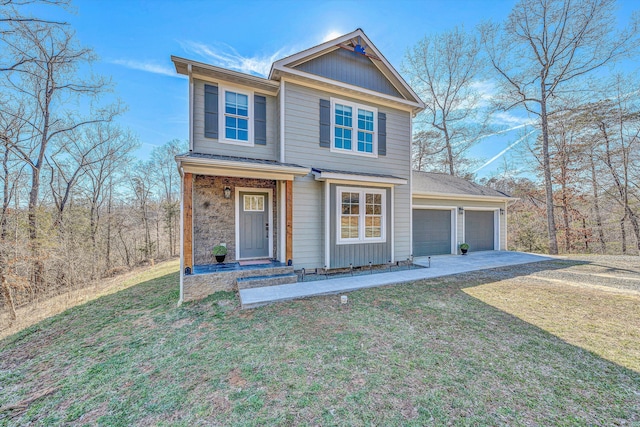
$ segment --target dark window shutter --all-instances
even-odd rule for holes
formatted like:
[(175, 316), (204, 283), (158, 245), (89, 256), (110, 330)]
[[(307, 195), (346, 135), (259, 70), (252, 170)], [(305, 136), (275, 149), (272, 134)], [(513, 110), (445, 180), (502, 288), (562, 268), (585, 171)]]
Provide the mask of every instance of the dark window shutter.
[(206, 138), (218, 138), (218, 87), (211, 85), (204, 85), (204, 133)]
[(330, 148), (331, 138), (331, 111), (330, 100), (320, 99), (320, 138), (319, 143), (320, 147)]
[(386, 113), (378, 113), (378, 155), (382, 156), (386, 156)]
[(254, 140), (256, 145), (266, 145), (267, 142), (266, 137), (266, 97), (258, 95), (254, 95)]

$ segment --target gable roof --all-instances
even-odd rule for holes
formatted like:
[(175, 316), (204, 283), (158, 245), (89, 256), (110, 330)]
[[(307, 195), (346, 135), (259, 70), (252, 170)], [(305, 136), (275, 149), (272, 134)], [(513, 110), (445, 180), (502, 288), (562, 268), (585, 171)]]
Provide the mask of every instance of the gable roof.
[(413, 195), (436, 196), (463, 196), (467, 198), (516, 200), (509, 195), (497, 190), (477, 184), (462, 178), (442, 173), (415, 171), (412, 172), (412, 189)]
[[(416, 93), (368, 38), (362, 30), (359, 28), (352, 32), (279, 60), (273, 63), (269, 75), (269, 79), (278, 80), (284, 74), (292, 74), (317, 80), (329, 80), (317, 75), (304, 71), (304, 67), (298, 68), (301, 64), (315, 59), (339, 49), (358, 51), (372, 63), (391, 84), (401, 97), (382, 94), (394, 99), (401, 100), (419, 110), (424, 109), (425, 104)], [(349, 83), (341, 82), (352, 89), (363, 89)], [(360, 51), (357, 46), (366, 45), (366, 52)]]

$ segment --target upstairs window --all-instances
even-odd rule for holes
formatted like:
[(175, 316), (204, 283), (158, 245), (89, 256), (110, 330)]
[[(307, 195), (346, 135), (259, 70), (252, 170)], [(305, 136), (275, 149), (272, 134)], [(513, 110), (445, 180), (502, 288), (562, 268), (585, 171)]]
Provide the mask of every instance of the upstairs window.
[(252, 145), (253, 143), (253, 94), (241, 90), (221, 87), (220, 106), (222, 113), (220, 116), (221, 142)]
[(370, 107), (354, 103), (335, 99), (331, 99), (332, 123), (332, 141), (331, 150), (338, 152), (347, 152), (355, 154), (377, 157), (377, 137), (376, 133), (377, 109)]
[(225, 91), (225, 138), (231, 140), (235, 140), (248, 142), (249, 139), (248, 130), (249, 119), (248, 106), (249, 97), (247, 95), (229, 91)]

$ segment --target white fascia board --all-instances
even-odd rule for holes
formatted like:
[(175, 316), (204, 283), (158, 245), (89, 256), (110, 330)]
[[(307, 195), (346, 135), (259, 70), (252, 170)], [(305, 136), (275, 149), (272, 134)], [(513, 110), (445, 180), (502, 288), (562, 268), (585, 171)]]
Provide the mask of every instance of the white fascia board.
[(517, 198), (507, 197), (472, 195), (467, 195), (451, 193), (442, 193), (426, 192), (414, 191), (412, 193), (412, 197), (421, 198), (434, 198), (456, 200), (467, 200), (488, 201), (497, 202), (512, 201), (518, 200)]
[(304, 176), (311, 172), (309, 168), (290, 166), (284, 166), (253, 163), (241, 163), (232, 161), (216, 159), (204, 159), (185, 157), (175, 157), (179, 164), (187, 172), (209, 175), (217, 175), (247, 177), (253, 177), (269, 179), (291, 180), (296, 176)]
[[(358, 29), (356, 31), (349, 33), (332, 40), (328, 41), (307, 49), (274, 62), (272, 65), (268, 78), (273, 79), (275, 70), (287, 65), (294, 63), (306, 58), (312, 59), (326, 50), (331, 50), (339, 44), (349, 40), (358, 35)], [(361, 30), (359, 34), (362, 34)]]
[(361, 88), (353, 86), (355, 89), (347, 91), (347, 85), (339, 86), (340, 82), (331, 81), (328, 83), (323, 83), (315, 79), (290, 74), (282, 77), (281, 82), (285, 82), (294, 84), (332, 94), (339, 98), (351, 98), (380, 105), (386, 106), (393, 109), (404, 111), (414, 114), (418, 109), (414, 106), (408, 104), (400, 98), (385, 96), (383, 97), (381, 93), (370, 91), (371, 95), (364, 93)]
[(277, 68), (275, 69), (289, 75), (306, 78), (313, 81), (317, 81), (325, 84), (340, 88), (345, 89), (375, 97), (395, 102), (396, 103), (412, 107), (412, 110), (416, 113), (424, 109), (424, 103), (412, 101), (364, 88), (330, 79), (306, 72), (300, 70), (288, 68)]
[(187, 68), (191, 67), (192, 71), (192, 75), (196, 78), (203, 80), (214, 81), (221, 80), (245, 85), (259, 90), (260, 92), (275, 95), (279, 89), (279, 82), (219, 67), (204, 63), (175, 56), (170, 56), (176, 68), (176, 73), (187, 75)]
[[(412, 88), (406, 82), (384, 56), (364, 33), (359, 27), (354, 31), (306, 50), (282, 59), (273, 63), (269, 75), (269, 79), (275, 79), (274, 72), (278, 70), (289, 72), (294, 70), (288, 66), (296, 63), (304, 59), (310, 60), (321, 54), (335, 50), (339, 44), (343, 43), (357, 37), (363, 38), (368, 48), (372, 49), (374, 54), (379, 58), (382, 63), (392, 74), (395, 78), (412, 97), (417, 101), (416, 106), (421, 110), (425, 109), (425, 104)], [(379, 68), (377, 64), (373, 64)]]
[(314, 176), (316, 181), (335, 181), (357, 183), (364, 183), (372, 185), (386, 186), (387, 187), (395, 185), (403, 185), (408, 183), (408, 179), (385, 177), (380, 177), (361, 175), (346, 174), (333, 172), (321, 172), (313, 171)]

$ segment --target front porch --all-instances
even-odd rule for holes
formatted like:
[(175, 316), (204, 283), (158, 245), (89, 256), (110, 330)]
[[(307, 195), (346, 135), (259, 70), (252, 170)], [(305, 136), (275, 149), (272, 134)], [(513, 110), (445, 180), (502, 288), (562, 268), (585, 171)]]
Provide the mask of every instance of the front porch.
[[(181, 170), (183, 190), (181, 209), (182, 219), (181, 302), (202, 298), (216, 291), (237, 289), (238, 283), (257, 286), (261, 283), (242, 282), (249, 277), (256, 276), (271, 277), (270, 283), (291, 283), (293, 270), (292, 266), (293, 198), (292, 184), (294, 176), (309, 173), (307, 169), (294, 165), (287, 165), (278, 162), (222, 156), (189, 154), (177, 157)], [(227, 250), (224, 264), (214, 264), (213, 248), (218, 245), (225, 246)]]
[(219, 291), (232, 291), (254, 287), (271, 286), (277, 284), (296, 283), (297, 277), (292, 266), (288, 266), (284, 263), (274, 260), (262, 260), (255, 263), (245, 264), (241, 262), (195, 265), (192, 274), (183, 276), (183, 300), (188, 301), (200, 299)]

